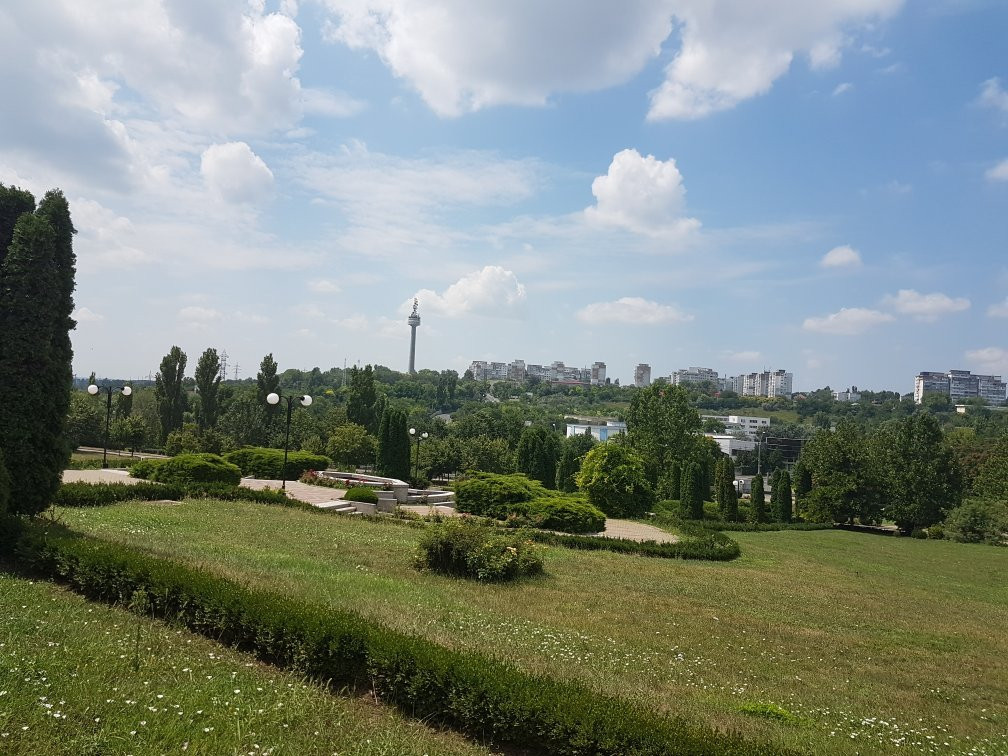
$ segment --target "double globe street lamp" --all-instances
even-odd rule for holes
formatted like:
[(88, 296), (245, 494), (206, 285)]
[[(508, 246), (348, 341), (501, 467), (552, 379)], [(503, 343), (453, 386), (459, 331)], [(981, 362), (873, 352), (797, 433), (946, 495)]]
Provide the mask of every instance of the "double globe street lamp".
[[(103, 457), (102, 468), (108, 468), (107, 457), (107, 450), (109, 438), (110, 422), (112, 407), (112, 402), (113, 386), (105, 386), (107, 397), (107, 403), (106, 422), (103, 451)], [(87, 388), (88, 393), (93, 396), (97, 396), (101, 390), (100, 387), (94, 384), (90, 384)], [(129, 397), (132, 392), (132, 387), (125, 385), (116, 390), (124, 396)]]
[(311, 405), (313, 401), (311, 395), (291, 396), (282, 396), (272, 391), (266, 398), (267, 403), (274, 406), (278, 404), (282, 399), (286, 400), (287, 406), (285, 443), (284, 450), (284, 461), (282, 471), (282, 490), (285, 490), (286, 478), (286, 470), (288, 455), (289, 440), (293, 401), (298, 400), (302, 406), (307, 407)]
[(414, 482), (419, 478), (419, 457), (421, 440), (429, 438), (429, 434), (425, 431), (417, 435), (417, 429), (413, 427), (409, 428), (410, 435), (416, 438), (415, 470), (414, 475)]

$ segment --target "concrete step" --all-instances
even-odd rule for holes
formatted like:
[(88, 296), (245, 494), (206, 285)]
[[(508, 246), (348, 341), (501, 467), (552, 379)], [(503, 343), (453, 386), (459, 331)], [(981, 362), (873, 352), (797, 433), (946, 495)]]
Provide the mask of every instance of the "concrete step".
[(325, 502), (314, 505), (318, 508), (327, 511), (339, 514), (359, 514), (357, 508), (351, 504), (341, 500), (337, 501)]
[(455, 496), (453, 492), (410, 490), (409, 493), (407, 503), (412, 504), (449, 505), (453, 505), (455, 501)]

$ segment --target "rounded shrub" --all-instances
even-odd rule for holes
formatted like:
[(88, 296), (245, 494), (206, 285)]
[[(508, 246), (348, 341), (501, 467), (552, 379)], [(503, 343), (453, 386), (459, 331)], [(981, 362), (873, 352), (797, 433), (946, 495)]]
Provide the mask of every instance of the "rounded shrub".
[(373, 488), (369, 486), (356, 486), (348, 489), (343, 498), (347, 500), (364, 503), (376, 504), (378, 500), (377, 494)]
[(579, 498), (566, 496), (540, 497), (529, 503), (527, 509), (527, 517), (536, 528), (576, 534), (597, 533), (604, 529), (606, 517), (602, 511)]
[(524, 513), (525, 508), (513, 506), (531, 501), (536, 497), (549, 495), (548, 491), (540, 482), (531, 480), (523, 474), (499, 474), (478, 472), (456, 482), (454, 488), (457, 509), (461, 512), (503, 519), (518, 510)]
[(140, 459), (129, 465), (128, 468), (130, 475), (135, 478), (146, 479), (151, 479), (155, 469), (168, 460), (162, 459)]
[(487, 582), (499, 582), (543, 573), (543, 565), (531, 542), (517, 535), (461, 518), (451, 518), (428, 529), (421, 540), (414, 561), (415, 568)]
[(242, 475), (263, 479), (278, 480), (284, 477), (289, 480), (295, 480), (308, 470), (326, 470), (331, 462), (328, 457), (303, 451), (288, 452), (286, 471), (284, 476), (284, 450), (262, 447), (245, 447), (225, 454), (225, 459), (239, 468)]
[(237, 466), (228, 462), (218, 455), (206, 454), (183, 454), (160, 462), (152, 471), (149, 477), (156, 482), (177, 484), (184, 486), (193, 483), (222, 483), (238, 485), (241, 479), (241, 471)]

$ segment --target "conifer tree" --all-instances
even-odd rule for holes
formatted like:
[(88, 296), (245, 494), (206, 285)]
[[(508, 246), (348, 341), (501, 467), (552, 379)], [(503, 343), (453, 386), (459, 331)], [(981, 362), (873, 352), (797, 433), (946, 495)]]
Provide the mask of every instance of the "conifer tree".
[(695, 479), (698, 467), (696, 463), (687, 461), (682, 466), (680, 478), (680, 492), (679, 496), (681, 513), (683, 518), (691, 519), (693, 512), (693, 492), (696, 488)]
[(715, 464), (713, 480), (713, 492), (714, 500), (722, 517), (724, 517), (724, 458), (719, 458)]
[(784, 523), (790, 523), (792, 519), (792, 495), (790, 474), (787, 471), (782, 469), (777, 476), (777, 484), (774, 490), (776, 494), (779, 487), (779, 493), (777, 497), (777, 508), (775, 512), (775, 520)]
[(61, 332), (66, 331), (66, 320), (60, 317), (60, 296), (63, 286), (55, 255), (57, 236), (50, 222), (43, 215), (26, 213), (17, 219), (0, 273), (0, 420), (0, 445), (11, 480), (11, 512), (34, 515), (47, 507), (59, 484), (62, 469), (68, 457), (62, 434), (68, 400), (60, 392), (70, 392), (62, 373), (70, 368), (61, 347)]
[(757, 475), (752, 478), (750, 495), (751, 501), (751, 512), (750, 516), (752, 521), (759, 523), (766, 521), (766, 504), (764, 490), (764, 483), (761, 475)]
[(723, 465), (722, 482), (722, 499), (723, 503), (722, 512), (722, 517), (727, 521), (734, 521), (738, 519), (738, 493), (735, 484), (735, 464), (731, 457), (725, 457)]
[(697, 463), (690, 463), (694, 466), (693, 479), (693, 483), (690, 502), (690, 513), (691, 519), (703, 520), (704, 516), (704, 510), (703, 505), (706, 493), (710, 487), (703, 467)]
[(800, 459), (794, 468), (794, 484), (795, 506), (798, 511), (802, 511), (804, 499), (812, 488), (812, 479), (811, 472), (805, 464)]
[(780, 469), (775, 469), (771, 475), (770, 480), (771, 492), (769, 505), (769, 513), (774, 521), (779, 521), (778, 517), (780, 510), (780, 487), (779, 483), (780, 473)]

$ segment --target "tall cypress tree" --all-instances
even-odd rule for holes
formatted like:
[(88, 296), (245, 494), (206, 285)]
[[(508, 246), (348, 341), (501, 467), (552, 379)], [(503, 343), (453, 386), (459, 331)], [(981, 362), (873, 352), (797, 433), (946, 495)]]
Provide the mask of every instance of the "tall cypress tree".
[(378, 428), (376, 458), (376, 470), (379, 475), (389, 475), (391, 453), (390, 432), (390, 414), (391, 410), (386, 406), (382, 413)]
[(724, 466), (722, 476), (722, 490), (723, 510), (722, 515), (725, 520), (730, 521), (736, 521), (738, 518), (738, 493), (735, 484), (735, 476), (736, 472), (734, 460), (730, 457), (724, 458)]
[(404, 481), (409, 481), (411, 477), (411, 438), (408, 432), (408, 413), (404, 410), (398, 410), (394, 436), (391, 441), (395, 450), (395, 462), (396, 466), (392, 476)]
[(688, 461), (683, 463), (680, 476), (680, 491), (679, 495), (680, 505), (680, 510), (683, 517), (689, 519), (692, 515), (692, 501), (693, 491), (695, 487), (694, 478), (696, 474), (697, 467), (695, 463)]
[(787, 471), (782, 469), (778, 475), (775, 490), (780, 489), (777, 499), (777, 508), (775, 512), (775, 519), (780, 522), (789, 524), (792, 520), (792, 492), (790, 475)]
[(811, 473), (807, 466), (800, 460), (794, 467), (794, 483), (795, 505), (796, 509), (800, 512), (803, 507), (804, 498), (812, 490), (812, 478)]
[(724, 517), (724, 458), (719, 458), (715, 465), (713, 480), (713, 490), (714, 500), (722, 517)]
[[(0, 273), (0, 411), (0, 445), (11, 480), (11, 512), (34, 515), (47, 507), (58, 486), (67, 454), (61, 433), (66, 405), (59, 394), (68, 389), (61, 378), (64, 367), (59, 334), (67, 325), (60, 316), (60, 293), (63, 289), (55, 252), (57, 236), (50, 222), (42, 215), (25, 213), (17, 219)], [(63, 417), (56, 418), (62, 406)]]
[(690, 463), (694, 465), (690, 505), (690, 513), (691, 519), (702, 520), (704, 517), (704, 510), (703, 505), (706, 495), (710, 488), (708, 478), (704, 466), (697, 463)]
[(781, 491), (780, 478), (781, 469), (777, 468), (773, 472), (770, 479), (771, 489), (769, 512), (774, 521), (780, 521), (781, 503), (781, 499), (780, 495)]
[(766, 521), (766, 504), (764, 490), (764, 482), (761, 475), (757, 475), (752, 478), (751, 485), (751, 512), (750, 516), (752, 521), (758, 523)]
[(13, 186), (7, 187), (0, 183), (0, 270), (2, 270), (3, 262), (10, 244), (12, 240), (15, 226), (19, 218), (26, 213), (31, 213), (35, 211), (35, 198), (31, 193)]

